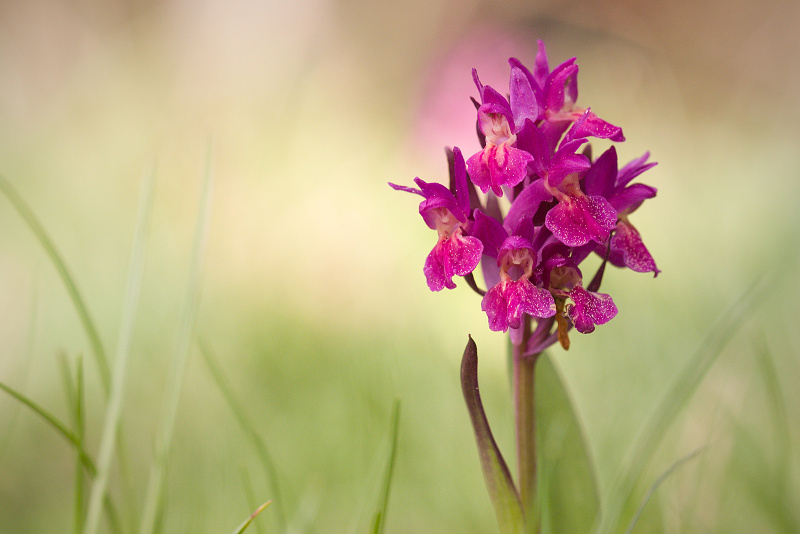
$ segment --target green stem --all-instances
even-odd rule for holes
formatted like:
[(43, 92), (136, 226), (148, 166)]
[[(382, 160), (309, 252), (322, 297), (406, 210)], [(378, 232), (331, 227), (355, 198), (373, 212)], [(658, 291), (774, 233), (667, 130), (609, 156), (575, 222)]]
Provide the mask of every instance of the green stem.
[(515, 411), (515, 420), (516, 442), (518, 465), (518, 487), (523, 511), (530, 527), (533, 516), (536, 494), (537, 465), (536, 460), (535, 407), (534, 385), (535, 365), (538, 355), (523, 355), (530, 336), (530, 317), (526, 322), (522, 341), (518, 344), (514, 344), (512, 349), (513, 365), (513, 388)]

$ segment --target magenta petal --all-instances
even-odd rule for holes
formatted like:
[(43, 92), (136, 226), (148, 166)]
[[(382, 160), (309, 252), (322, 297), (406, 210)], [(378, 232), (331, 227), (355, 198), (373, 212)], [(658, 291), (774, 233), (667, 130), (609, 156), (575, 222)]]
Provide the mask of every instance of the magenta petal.
[(528, 174), (527, 165), (534, 158), (525, 151), (503, 144), (497, 146), (489, 145), (482, 151), (475, 154), (467, 160), (467, 168), (473, 183), (485, 194), (490, 188), (499, 197), (503, 196), (502, 185), (513, 187), (520, 183)]
[(549, 75), (544, 90), (545, 104), (547, 109), (552, 112), (557, 113), (561, 111), (565, 103), (565, 89), (570, 97), (577, 94), (576, 85), (574, 88), (570, 78), (575, 76), (578, 71), (578, 65), (575, 64), (575, 58), (572, 58), (556, 67)]
[(426, 260), (423, 271), (426, 277), (429, 288), (433, 291), (439, 291), (445, 288), (452, 289), (457, 286), (452, 280), (452, 276), (464, 276), (474, 270), (480, 261), (483, 249), (481, 242), (476, 237), (464, 236), (456, 233), (448, 239), (441, 240), (436, 244)]
[(621, 221), (617, 225), (617, 229), (611, 240), (610, 245), (613, 252), (621, 252), (625, 266), (636, 272), (653, 272), (655, 277), (660, 272), (657, 268), (654, 260), (642, 241), (641, 237), (637, 230), (632, 226)]
[(600, 118), (588, 109), (584, 112), (587, 115), (586, 120), (579, 125), (576, 123), (572, 130), (566, 134), (570, 137), (575, 138), (591, 136), (599, 138), (606, 138), (616, 142), (623, 142), (625, 139), (621, 128), (610, 123)]
[(484, 154), (489, 148), (489, 147), (472, 155), (466, 162), (467, 170), (470, 178), (474, 185), (480, 189), (484, 194), (488, 191), (492, 184), (491, 179), (491, 173), (489, 168), (485, 161)]
[(614, 318), (618, 312), (617, 308), (610, 296), (606, 294), (594, 293), (587, 291), (580, 286), (576, 286), (570, 293), (570, 297), (574, 303), (566, 307), (566, 313), (578, 331), (582, 333), (589, 333), (594, 331), (596, 325), (604, 324)]
[(542, 318), (553, 316), (556, 311), (554, 299), (549, 291), (535, 286), (526, 278), (522, 278), (516, 282), (506, 279), (490, 289), (482, 300), (482, 310), (486, 312), (489, 320), (489, 326), (491, 330), (504, 332), (509, 328), (519, 328), (524, 314)]
[(546, 48), (542, 40), (538, 40), (538, 49), (535, 61), (533, 75), (539, 87), (543, 89), (550, 72), (548, 60), (546, 52)]
[(579, 196), (581, 197), (571, 197), (560, 202), (547, 213), (545, 220), (545, 225), (559, 241), (568, 246), (573, 247), (581, 246), (592, 240), (602, 244), (608, 239), (610, 232), (616, 225), (617, 214), (608, 201), (601, 197)]
[(539, 106), (533, 90), (528, 79), (523, 71), (518, 68), (512, 67), (511, 71), (510, 88), (510, 104), (513, 114), (515, 130), (521, 129), (524, 125), (526, 120), (537, 121), (539, 114)]
[(473, 213), (475, 223), (472, 228), (471, 233), (483, 243), (483, 253), (493, 258), (497, 259), (500, 248), (508, 237), (508, 233), (498, 221), (494, 218), (486, 215), (476, 207)]
[(489, 289), (482, 299), (481, 306), (482, 310), (486, 312), (488, 317), (489, 326), (491, 330), (505, 332), (508, 328), (508, 322), (507, 303), (503, 289), (504, 283), (502, 282)]
[(541, 318), (552, 317), (556, 311), (555, 302), (550, 292), (542, 288), (536, 287), (526, 278), (522, 278), (517, 281), (508, 283), (509, 288), (507, 292), (509, 314), (508, 319), (510, 327), (519, 328), (523, 314), (527, 314), (532, 316)]

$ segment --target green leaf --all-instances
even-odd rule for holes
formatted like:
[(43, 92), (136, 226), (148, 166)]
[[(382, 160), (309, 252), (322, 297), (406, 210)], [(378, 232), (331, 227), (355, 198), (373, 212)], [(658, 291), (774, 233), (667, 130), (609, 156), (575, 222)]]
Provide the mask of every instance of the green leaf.
[(599, 510), (600, 504), (594, 464), (590, 456), (584, 430), (567, 386), (553, 360), (546, 352), (540, 356), (536, 365), (536, 410), (539, 476), (537, 493), (543, 533), (565, 533), (590, 532)]
[(491, 432), (481, 401), (478, 384), (477, 369), (478, 364), (477, 353), (477, 346), (470, 336), (462, 358), (461, 371), (461, 385), (474, 431), (485, 482), (494, 509), (501, 533), (524, 533), (524, 519), (520, 499), (507, 466)]

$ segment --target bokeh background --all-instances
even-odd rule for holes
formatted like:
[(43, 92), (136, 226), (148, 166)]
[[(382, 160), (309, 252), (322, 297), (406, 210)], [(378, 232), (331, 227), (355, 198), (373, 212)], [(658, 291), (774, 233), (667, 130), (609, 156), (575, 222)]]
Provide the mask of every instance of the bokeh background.
[[(386, 526), (388, 532), (494, 532), (496, 522), (485, 491), (458, 380), (459, 361), (469, 332), (479, 345), (484, 402), (502, 448), (511, 451), (513, 435), (503, 335), (489, 332), (476, 295), (466, 287), (431, 295), (420, 269), (435, 238), (417, 215), (417, 200), (391, 190), (385, 182), (445, 181), (445, 145), (475, 151), (472, 66), (484, 83), (505, 87), (510, 55), (532, 64), (538, 38), (546, 41), (552, 65), (577, 55), (581, 104), (623, 128), (628, 140), (617, 147), (622, 163), (649, 151), (659, 165), (641, 178), (660, 191), (633, 219), (663, 273), (657, 278), (614, 270), (603, 283), (620, 308), (618, 318), (589, 336), (574, 335), (569, 353), (553, 352), (585, 425), (602, 495), (610, 486), (638, 432), (677, 376), (699, 355), (712, 327), (761, 276), (767, 277), (703, 381), (668, 428), (647, 464), (636, 499), (677, 460), (700, 448), (699, 456), (682, 464), (656, 489), (640, 532), (795, 532), (800, 520), (799, 394), (798, 269), (800, 170), (800, 4), (792, 0), (498, 2), (433, 0), (389, 3), (363, 0), (231, 1), (30, 0), (0, 4), (0, 171), (30, 205), (67, 261), (110, 353), (117, 343), (142, 177), (155, 164), (155, 204), (124, 405), (125, 477), (116, 470), (110, 488), (131, 532), (139, 515), (173, 358), (206, 159), (212, 157), (214, 195), (196, 335), (219, 362), (276, 463), (288, 532), (364, 532), (370, 525), (389, 448), (391, 406), (400, 398), (401, 416), (396, 466)], [(53, 265), (7, 198), (0, 198), (0, 379), (69, 422), (60, 362), (86, 365), (87, 449), (96, 455), (105, 405), (86, 335)], [(168, 470), (163, 532), (230, 532), (250, 511), (249, 492), (260, 502), (275, 497), (255, 452), (194, 345), (190, 355)], [(73, 450), (51, 428), (6, 394), (0, 397), (0, 532), (58, 532), (71, 526), (75, 470)], [(281, 530), (275, 511), (268, 508), (259, 520), (267, 533)]]

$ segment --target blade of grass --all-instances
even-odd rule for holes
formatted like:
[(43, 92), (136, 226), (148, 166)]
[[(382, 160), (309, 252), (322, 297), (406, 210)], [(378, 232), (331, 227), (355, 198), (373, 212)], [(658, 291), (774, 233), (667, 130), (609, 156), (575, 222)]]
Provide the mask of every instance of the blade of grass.
[(679, 467), (694, 458), (707, 448), (704, 446), (693, 451), (675, 462), (663, 473), (655, 480), (642, 500), (624, 534), (631, 534), (640, 517), (646, 506), (660, 485)]
[(373, 523), (372, 534), (382, 534), (384, 527), (393, 472), (396, 456), (399, 429), (400, 411), (400, 401), (396, 400), (393, 407), (391, 421), (390, 451), (383, 480), (380, 502)]
[(733, 334), (748, 316), (769, 293), (769, 287), (775, 287), (774, 276), (765, 275), (755, 281), (731, 308), (716, 322), (695, 354), (673, 382), (653, 411), (632, 445), (623, 466), (612, 487), (609, 498), (604, 501), (609, 504), (601, 515), (601, 519), (596, 531), (602, 534), (619, 531), (622, 512), (625, 505), (632, 495), (640, 474), (668, 428), (686, 404)]
[(767, 334), (762, 332), (760, 336), (755, 341), (758, 366), (766, 386), (766, 391), (769, 397), (769, 406), (773, 423), (777, 432), (777, 442), (778, 450), (775, 456), (782, 467), (780, 471), (783, 475), (780, 480), (782, 493), (785, 493), (788, 489), (789, 478), (788, 474), (792, 472), (792, 443), (790, 422), (791, 420), (787, 412), (783, 391), (775, 363), (767, 342)]
[[(257, 509), (257, 502), (252, 484), (252, 481), (249, 476), (247, 469), (242, 468), (242, 475), (243, 487), (245, 491), (249, 509)], [(255, 524), (258, 534), (264, 534), (264, 527), (261, 521)]]
[(108, 398), (110, 391), (110, 371), (105, 352), (96, 327), (91, 317), (74, 279), (60, 253), (40, 222), (33, 212), (5, 177), (0, 174), (0, 189), (6, 196), (12, 205), (22, 217), (39, 241), (60, 276), (71, 299), (91, 345), (98, 369), (106, 398)]
[(272, 501), (267, 501), (260, 506), (242, 523), (233, 531), (233, 534), (241, 534), (253, 521), (260, 513), (272, 503)]
[[(61, 357), (63, 378), (65, 383), (65, 389), (68, 399), (68, 405), (73, 416), (73, 423), (80, 448), (82, 449), (85, 437), (84, 410), (84, 392), (83, 365), (82, 356), (78, 356), (76, 364), (76, 374), (75, 383), (73, 384), (70, 370), (66, 355), (62, 354)], [(85, 493), (84, 470), (79, 452), (76, 456), (74, 509), (74, 532), (79, 533), (83, 527)]]
[(145, 174), (141, 184), (137, 224), (122, 310), (122, 318), (112, 377), (111, 392), (106, 411), (98, 458), (98, 472), (92, 486), (85, 530), (85, 534), (94, 534), (98, 528), (114, 450), (116, 445), (124, 395), (128, 358), (130, 353), (136, 314), (140, 297), (150, 222), (152, 214), (155, 168), (154, 163)]
[[(24, 385), (26, 383), (33, 361), (33, 351), (35, 335), (35, 327), (38, 308), (36, 294), (34, 293), (30, 301), (34, 303), (31, 309), (31, 316), (28, 322), (30, 326), (28, 330), (24, 355), (22, 359), (22, 367), (17, 383)], [(11, 414), (9, 421), (6, 425), (4, 430), (4, 434), (0, 440), (0, 463), (2, 463), (2, 459), (14, 433), (15, 428), (20, 414), (20, 404), (16, 403), (15, 408)]]
[(93, 477), (96, 473), (96, 466), (92, 460), (83, 448), (79, 436), (70, 430), (51, 413), (35, 402), (19, 392), (4, 383), (0, 382), (0, 390), (2, 390), (32, 410), (43, 419), (73, 446), (78, 453), (82, 464), (89, 474)]
[(246, 411), (236, 395), (234, 388), (229, 383), (216, 359), (206, 344), (201, 340), (199, 344), (201, 353), (214, 381), (222, 394), (245, 434), (251, 441), (261, 461), (274, 496), (276, 519), (278, 523), (280, 532), (286, 531), (286, 523), (281, 496), (280, 485), (277, 470), (274, 462), (264, 441), (256, 430), (256, 427), (248, 416)]
[(211, 148), (209, 145), (206, 163), (205, 175), (196, 225), (186, 293), (180, 315), (173, 370), (168, 385), (160, 430), (155, 448), (155, 457), (150, 471), (139, 532), (143, 534), (153, 533), (161, 502), (164, 473), (172, 438), (189, 352), (194, 334), (195, 322), (199, 301), (203, 262), (210, 224), (213, 183)]

